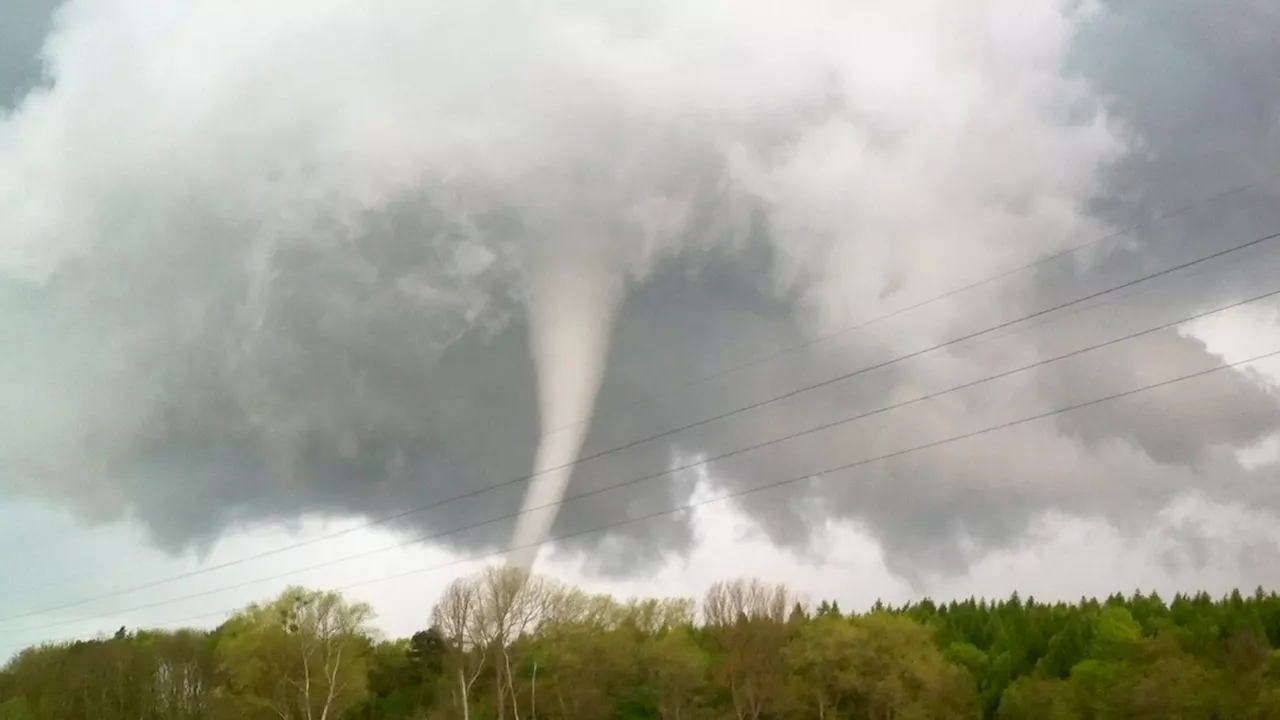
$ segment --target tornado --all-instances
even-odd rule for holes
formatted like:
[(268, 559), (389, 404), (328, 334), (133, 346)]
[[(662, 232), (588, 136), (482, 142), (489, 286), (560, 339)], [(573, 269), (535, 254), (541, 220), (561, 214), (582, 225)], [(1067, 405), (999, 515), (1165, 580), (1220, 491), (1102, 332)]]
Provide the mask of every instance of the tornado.
[(507, 564), (530, 572), (543, 545), (547, 543), (591, 419), (608, 356), (613, 325), (623, 289), (622, 277), (597, 253), (562, 251), (535, 269), (529, 282), (530, 345), (535, 367), (540, 418), (540, 436), (529, 485), (511, 538)]

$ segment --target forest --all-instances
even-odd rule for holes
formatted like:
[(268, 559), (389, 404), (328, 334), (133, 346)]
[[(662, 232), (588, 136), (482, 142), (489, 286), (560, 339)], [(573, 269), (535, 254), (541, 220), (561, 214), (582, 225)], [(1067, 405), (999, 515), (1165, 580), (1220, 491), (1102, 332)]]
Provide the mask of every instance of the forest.
[(434, 608), (424, 608), (424, 629), (408, 638), (381, 638), (373, 631), (371, 608), (332, 592), (292, 588), (266, 603), (249, 605), (213, 630), (120, 630), (114, 636), (26, 648), (0, 671), (0, 720), (216, 720), (227, 718), (298, 720), (792, 720), (922, 720), (936, 718), (1162, 718), (1280, 719), (1280, 596), (1262, 590), (1215, 599), (1204, 593), (1166, 598), (1142, 593), (1051, 604), (1015, 595), (1005, 600), (921, 601), (898, 607), (876, 606), (863, 613), (843, 613), (836, 603), (807, 604), (786, 587), (747, 579), (717, 583), (701, 598), (620, 600), (579, 590), (543, 577), (496, 566), (456, 580), (445, 589)]

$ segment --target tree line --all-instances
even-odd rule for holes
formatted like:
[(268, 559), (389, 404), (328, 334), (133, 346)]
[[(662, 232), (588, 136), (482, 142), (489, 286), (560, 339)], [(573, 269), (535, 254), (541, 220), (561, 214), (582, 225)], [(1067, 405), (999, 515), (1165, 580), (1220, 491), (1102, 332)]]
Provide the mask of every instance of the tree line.
[(834, 602), (808, 606), (784, 586), (744, 579), (716, 584), (701, 598), (619, 600), (497, 566), (451, 583), (431, 612), (429, 626), (409, 638), (383, 639), (373, 633), (371, 608), (335, 593), (292, 588), (269, 602), (250, 605), (213, 630), (119, 630), (114, 636), (33, 647), (18, 654), (0, 672), (0, 720), (473, 720), (836, 720), (1181, 718), (1280, 719), (1280, 596), (1260, 590), (1248, 596), (1177, 595), (1168, 602), (1153, 593), (1049, 604), (1015, 595), (1005, 600), (925, 601), (846, 614)]

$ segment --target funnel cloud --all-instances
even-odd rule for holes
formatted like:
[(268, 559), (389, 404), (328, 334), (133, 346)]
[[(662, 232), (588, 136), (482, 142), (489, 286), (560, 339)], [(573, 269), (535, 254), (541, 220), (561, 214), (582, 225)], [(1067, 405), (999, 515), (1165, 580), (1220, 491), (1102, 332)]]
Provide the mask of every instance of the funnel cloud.
[[(687, 549), (694, 538), (686, 513), (626, 523), (688, 503), (698, 482), (729, 494), (796, 477), (809, 481), (733, 499), (779, 546), (820, 554), (814, 526), (851, 521), (880, 543), (887, 567), (907, 580), (958, 574), (993, 552), (1015, 547), (1044, 516), (1103, 519), (1122, 533), (1140, 533), (1159, 511), (1192, 496), (1274, 513), (1276, 462), (1241, 459), (1280, 432), (1280, 397), (1266, 368), (1242, 370), (841, 473), (824, 469), (1220, 364), (1228, 351), (1183, 328), (690, 469), (693, 463), (1270, 290), (1280, 250), (1268, 244), (1064, 313), (640, 444), (635, 441), (751, 405), (1279, 230), (1278, 184), (1265, 181), (1280, 159), (1280, 15), (1262, 0), (1097, 2), (1000, 0), (840, 3), (823, 0), (470, 2), (69, 0), (0, 29), (0, 171), (0, 494), (65, 506), (86, 523), (134, 520), (166, 551), (205, 550), (237, 528), (310, 516), (398, 517), (393, 528), (466, 553), (500, 551), (527, 568), (547, 538), (603, 576), (635, 575)], [(850, 327), (1136, 224), (1134, 232), (856, 330)], [(1274, 331), (1274, 305), (1215, 322), (1235, 335)], [(593, 491), (674, 468), (683, 469), (611, 492)], [(1248, 189), (1188, 207), (1232, 186)]]
[(546, 267), (535, 270), (529, 303), (530, 341), (536, 373), (542, 435), (538, 442), (533, 469), (520, 515), (516, 518), (509, 560), (516, 566), (530, 571), (541, 545), (547, 542), (585, 435), (607, 360), (609, 340), (621, 287), (618, 273), (593, 256), (599, 250), (590, 246), (570, 249), (563, 257), (551, 256)]

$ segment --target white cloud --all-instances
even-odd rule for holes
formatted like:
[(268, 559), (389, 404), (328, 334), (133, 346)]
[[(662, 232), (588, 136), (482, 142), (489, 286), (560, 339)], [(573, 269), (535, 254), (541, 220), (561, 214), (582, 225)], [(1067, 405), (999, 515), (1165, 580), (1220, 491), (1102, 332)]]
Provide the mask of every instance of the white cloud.
[[(1249, 306), (1229, 311), (1189, 324), (1186, 333), (1206, 343), (1210, 352), (1217, 354), (1230, 364), (1240, 362), (1277, 350), (1276, 339), (1280, 330), (1280, 310), (1274, 305)], [(1253, 468), (1280, 462), (1280, 433), (1276, 433), (1249, 448), (1241, 449), (1238, 454), (1244, 467)], [(1247, 367), (1263, 382), (1268, 382), (1280, 392), (1280, 357), (1250, 363)]]

